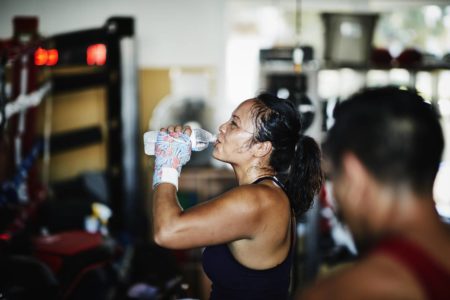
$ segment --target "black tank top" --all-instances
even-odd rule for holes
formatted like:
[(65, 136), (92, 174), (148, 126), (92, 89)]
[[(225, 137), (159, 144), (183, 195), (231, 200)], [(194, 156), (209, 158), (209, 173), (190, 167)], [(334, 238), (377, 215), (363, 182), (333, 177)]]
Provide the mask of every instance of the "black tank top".
[[(258, 270), (248, 268), (239, 263), (234, 257), (227, 244), (223, 244), (205, 247), (202, 256), (203, 269), (212, 282), (212, 290), (210, 296), (210, 300), (272, 300), (280, 300), (287, 299), (289, 295), (290, 275), (293, 262), (295, 235), (295, 230), (291, 229), (291, 246), (287, 256), (282, 263), (270, 269)], [(254, 184), (266, 179), (272, 180), (284, 190), (283, 185), (278, 181), (276, 177), (265, 177), (255, 180)]]

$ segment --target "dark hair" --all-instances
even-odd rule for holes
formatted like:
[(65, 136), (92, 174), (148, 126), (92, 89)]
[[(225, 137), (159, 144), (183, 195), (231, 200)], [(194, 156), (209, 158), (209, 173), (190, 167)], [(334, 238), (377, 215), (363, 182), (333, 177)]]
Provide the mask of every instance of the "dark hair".
[(394, 87), (366, 89), (354, 95), (337, 107), (335, 111), (335, 123), (329, 132), (324, 147), (324, 152), (331, 162), (336, 171), (340, 172), (342, 156), (347, 152), (353, 152), (371, 173), (381, 182), (393, 186), (406, 183), (417, 193), (432, 193), (433, 184), (439, 166), (444, 144), (443, 135), (437, 115), (431, 105), (425, 102), (421, 96), (414, 90), (404, 90)]
[(287, 179), (284, 181), (285, 189), (290, 200), (294, 212), (298, 215), (306, 211), (311, 205), (315, 194), (319, 192), (322, 184), (321, 157), (321, 153), (318, 145), (312, 138), (301, 134), (301, 118), (299, 113), (294, 104), (289, 100), (285, 100), (268, 93), (262, 93), (255, 98), (256, 102), (252, 109), (256, 131), (253, 139), (258, 142), (270, 141), (273, 148), (269, 163), (272, 168), (280, 175), (287, 172)]

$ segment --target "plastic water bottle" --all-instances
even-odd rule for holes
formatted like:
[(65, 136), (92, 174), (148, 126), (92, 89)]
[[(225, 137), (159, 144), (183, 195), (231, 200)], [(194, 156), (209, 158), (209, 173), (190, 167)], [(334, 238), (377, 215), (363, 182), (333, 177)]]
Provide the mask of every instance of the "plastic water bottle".
[[(192, 146), (192, 151), (201, 151), (207, 148), (210, 143), (214, 143), (217, 139), (215, 135), (203, 129), (197, 128), (193, 129), (190, 138)], [(154, 155), (155, 151), (155, 145), (157, 137), (158, 131), (149, 131), (144, 133), (143, 140), (144, 138), (144, 148), (145, 154), (150, 155)]]

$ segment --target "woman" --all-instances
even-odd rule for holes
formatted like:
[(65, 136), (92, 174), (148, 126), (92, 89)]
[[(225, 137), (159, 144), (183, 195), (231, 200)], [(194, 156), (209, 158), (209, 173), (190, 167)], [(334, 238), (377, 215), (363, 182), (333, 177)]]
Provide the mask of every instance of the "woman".
[[(320, 163), (320, 150), (313, 139), (300, 134), (301, 128), (300, 115), (292, 103), (269, 94), (261, 94), (255, 98), (244, 101), (234, 111), (230, 119), (219, 127), (218, 139), (214, 147), (213, 157), (232, 166), (238, 182), (237, 187), (212, 200), (182, 212), (176, 198), (177, 182), (181, 166), (190, 159), (190, 128), (171, 126), (160, 131), (157, 140), (154, 178), (153, 219), (155, 241), (161, 246), (174, 249), (198, 247), (206, 247), (203, 253), (203, 266), (212, 283), (211, 299), (287, 299), (293, 255), (295, 231), (295, 214), (300, 214), (308, 209), (322, 182)], [(283, 184), (277, 176), (287, 171), (287, 179)]]

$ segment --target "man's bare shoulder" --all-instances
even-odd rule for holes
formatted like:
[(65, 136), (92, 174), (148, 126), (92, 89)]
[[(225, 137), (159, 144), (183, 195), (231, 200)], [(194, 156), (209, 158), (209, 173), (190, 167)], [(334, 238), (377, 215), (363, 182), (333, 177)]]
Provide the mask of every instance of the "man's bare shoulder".
[(322, 299), (425, 299), (423, 292), (412, 274), (408, 273), (408, 269), (391, 258), (384, 255), (372, 255), (348, 267), (339, 271), (333, 273), (319, 280), (295, 299), (303, 299), (307, 300)]

